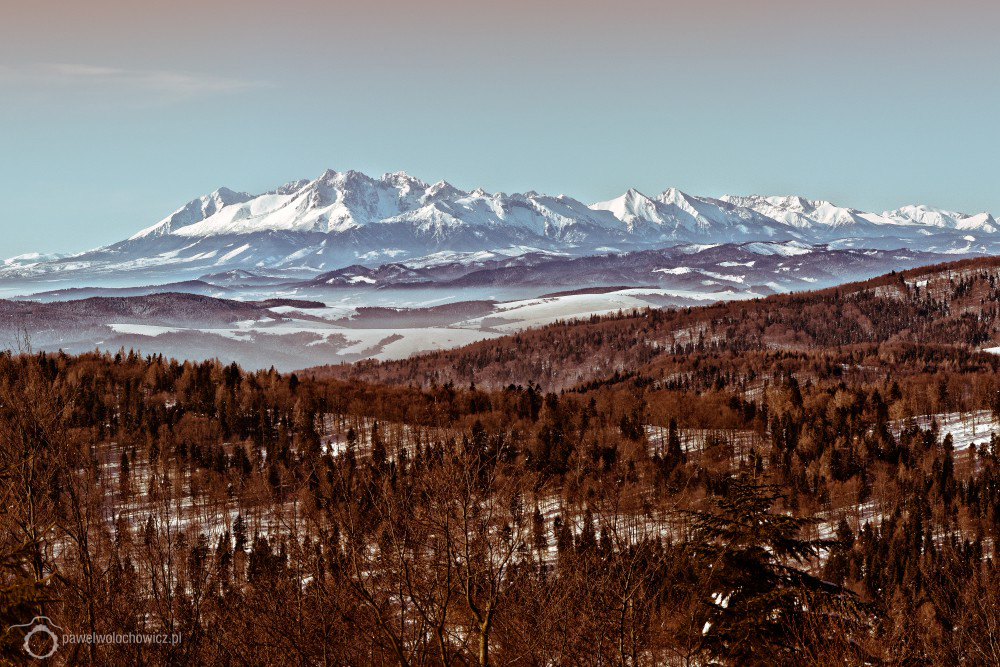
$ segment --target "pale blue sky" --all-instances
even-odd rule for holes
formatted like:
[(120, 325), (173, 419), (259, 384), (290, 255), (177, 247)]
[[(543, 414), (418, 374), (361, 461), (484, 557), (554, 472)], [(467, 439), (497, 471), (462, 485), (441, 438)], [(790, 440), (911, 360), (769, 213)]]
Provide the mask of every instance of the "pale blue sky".
[(564, 193), (588, 202), (610, 198), (633, 186), (653, 195), (672, 185), (696, 194), (795, 193), (877, 211), (912, 203), (1000, 214), (998, 10), (979, 1), (944, 4), (845, 1), (829, 7), (781, 0), (683, 3), (635, 0), (534, 3), (408, 2), (356, 3), (348, 9), (317, 1), (206, 3), (182, 0), (156, 7), (119, 0), (82, 4), (42, 0), (13, 10), (0, 27), (0, 258), (31, 251), (78, 251), (119, 240), (218, 186), (258, 192), (332, 168), (372, 173), (405, 170), (429, 182), (444, 178), (460, 187)]

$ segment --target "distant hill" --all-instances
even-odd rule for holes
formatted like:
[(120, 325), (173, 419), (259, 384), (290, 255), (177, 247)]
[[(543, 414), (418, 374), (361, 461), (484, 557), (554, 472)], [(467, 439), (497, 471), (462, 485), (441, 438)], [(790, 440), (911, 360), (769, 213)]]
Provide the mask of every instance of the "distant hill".
[(623, 374), (662, 378), (670, 360), (697, 352), (707, 356), (722, 355), (737, 369), (755, 363), (755, 354), (779, 354), (829, 350), (832, 360), (849, 356), (852, 346), (876, 351), (883, 346), (919, 344), (957, 351), (960, 359), (1000, 344), (1000, 257), (960, 261), (887, 274), (874, 279), (806, 293), (775, 295), (760, 299), (673, 310), (651, 309), (559, 323), (456, 349), (425, 354), (404, 360), (360, 363), (354, 366), (309, 369), (313, 372), (382, 383), (428, 385), (433, 383), (500, 387), (531, 381), (549, 389), (563, 389)]

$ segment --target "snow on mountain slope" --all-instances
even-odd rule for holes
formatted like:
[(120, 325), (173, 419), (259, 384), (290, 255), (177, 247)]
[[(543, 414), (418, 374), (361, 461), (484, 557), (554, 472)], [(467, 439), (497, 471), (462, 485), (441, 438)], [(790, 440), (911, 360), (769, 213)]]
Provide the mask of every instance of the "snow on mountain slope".
[(257, 196), (221, 189), (187, 204), (167, 218), (121, 242), (52, 262), (12, 262), (0, 267), (0, 278), (37, 279), (44, 275), (70, 278), (85, 275), (106, 277), (142, 272), (150, 279), (191, 277), (206, 272), (215, 273), (232, 269), (293, 271), (316, 274), (354, 263), (374, 263), (446, 253), (488, 252), (514, 255), (528, 252), (585, 253), (604, 247), (638, 247), (622, 222), (606, 211), (594, 210), (569, 197), (544, 195), (533, 192), (511, 194), (463, 191), (443, 181), (430, 185), (399, 171), (376, 179), (356, 171), (338, 172), (328, 170), (316, 179), (295, 182)]
[(430, 184), (398, 171), (375, 179), (357, 171), (327, 171), (315, 179), (295, 181), (257, 196), (224, 188), (192, 201), (159, 222), (116, 244), (71, 256), (25, 256), (0, 263), (0, 278), (6, 281), (91, 278), (125, 280), (140, 273), (146, 281), (174, 281), (233, 270), (310, 277), (354, 264), (374, 265), (426, 257), (475, 257), (480, 253), (507, 256), (538, 252), (578, 256), (659, 248), (683, 244), (705, 246), (728, 243), (800, 243), (804, 249), (821, 243), (836, 248), (897, 250), (903, 248), (962, 254), (1000, 252), (1000, 226), (990, 214), (964, 215), (917, 205), (877, 214), (798, 197), (727, 196), (716, 199), (691, 195), (672, 188), (652, 197), (631, 189), (618, 198), (588, 206), (566, 195), (464, 191), (443, 181)]
[(581, 237), (574, 230), (618, 230), (622, 226), (617, 220), (568, 197), (550, 197), (531, 192), (521, 195), (489, 194), (482, 191), (464, 192), (444, 182), (429, 185), (404, 173), (391, 173), (377, 180), (354, 170), (342, 173), (329, 170), (318, 178), (296, 188), (287, 188), (255, 197), (223, 190), (191, 203), (161, 223), (134, 236), (131, 240), (166, 234), (190, 238), (235, 235), (265, 232), (315, 232), (327, 234), (345, 233), (375, 224), (402, 224), (429, 236), (446, 236), (450, 229), (465, 227), (498, 227), (519, 228), (540, 236), (556, 238)]
[(798, 228), (813, 243), (828, 243), (831, 247), (895, 249), (906, 247), (948, 254), (989, 254), (1000, 252), (1000, 226), (989, 212), (972, 215), (944, 211), (925, 206), (909, 206), (879, 214), (838, 206), (830, 202), (810, 200), (795, 196), (779, 197), (752, 196), (723, 196), (721, 200), (752, 209), (781, 223)]
[(779, 255), (789, 257), (807, 254), (814, 250), (810, 245), (794, 242), (776, 243), (756, 242), (748, 244), (744, 247), (747, 251), (762, 255)]
[(329, 170), (316, 179), (307, 182), (296, 189), (288, 188), (270, 193), (220, 209), (216, 213), (176, 231), (177, 236), (200, 237), (253, 233), (265, 231), (341, 232), (395, 216), (415, 206), (426, 185), (403, 174), (388, 174), (378, 181), (356, 171), (340, 173)]
[(593, 204), (591, 208), (608, 211), (627, 225), (628, 231), (642, 238), (691, 242), (702, 240), (721, 242), (736, 242), (759, 239), (777, 238), (781, 239), (800, 238), (798, 231), (781, 224), (751, 209), (720, 200), (689, 195), (672, 187), (653, 199), (633, 189), (613, 200)]
[(659, 225), (669, 224), (670, 220), (666, 212), (661, 212), (657, 202), (634, 189), (629, 189), (626, 193), (612, 200), (592, 204), (591, 208), (597, 210), (606, 210), (626, 224), (630, 231), (635, 229), (639, 225), (645, 223), (651, 223)]
[(185, 205), (163, 220), (148, 228), (144, 229), (132, 236), (129, 240), (161, 236), (178, 232), (184, 228), (198, 223), (218, 213), (225, 208), (235, 204), (246, 202), (254, 198), (246, 193), (238, 193), (226, 188), (220, 188), (212, 193), (194, 200)]
[(41, 263), (61, 259), (70, 255), (62, 254), (46, 254), (35, 252), (19, 255), (2, 260), (0, 267), (21, 267), (32, 266)]
[(947, 211), (923, 205), (907, 206), (881, 214), (886, 218), (897, 221), (903, 224), (914, 224), (942, 228), (961, 230), (980, 231), (992, 234), (998, 231), (997, 223), (991, 214), (985, 212), (973, 215)]
[(860, 230), (870, 231), (882, 225), (891, 225), (895, 221), (883, 217), (849, 208), (841, 207), (827, 201), (811, 200), (796, 196), (780, 196), (764, 197), (755, 195), (747, 196), (735, 196), (725, 195), (720, 200), (739, 206), (749, 208), (772, 219), (795, 228), (824, 234), (833, 233), (856, 233)]

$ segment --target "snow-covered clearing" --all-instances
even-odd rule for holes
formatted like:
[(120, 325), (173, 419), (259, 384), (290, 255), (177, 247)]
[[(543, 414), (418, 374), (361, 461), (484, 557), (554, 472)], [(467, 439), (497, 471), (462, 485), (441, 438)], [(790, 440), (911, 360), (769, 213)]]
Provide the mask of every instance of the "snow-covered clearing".
[[(942, 413), (918, 416), (912, 419), (920, 429), (929, 429), (935, 420), (939, 428), (941, 440), (950, 433), (952, 437), (954, 449), (959, 452), (968, 449), (971, 444), (981, 444), (990, 442), (991, 434), (995, 433), (1000, 434), (1000, 424), (989, 410), (981, 410), (970, 412)], [(895, 434), (899, 434), (906, 421), (894, 423)]]

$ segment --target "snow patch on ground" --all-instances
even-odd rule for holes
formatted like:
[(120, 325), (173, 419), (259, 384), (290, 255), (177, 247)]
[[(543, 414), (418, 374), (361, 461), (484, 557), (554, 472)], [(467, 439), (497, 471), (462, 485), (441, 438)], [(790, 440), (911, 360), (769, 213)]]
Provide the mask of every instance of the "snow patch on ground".
[[(993, 433), (1000, 434), (1000, 423), (994, 417), (990, 409), (971, 412), (942, 413), (918, 416), (914, 418), (914, 422), (922, 429), (929, 429), (935, 419), (939, 427), (941, 440), (950, 433), (953, 439), (953, 444), (955, 451), (962, 451), (968, 449), (970, 445), (988, 443)], [(897, 435), (903, 427), (905, 422), (896, 422), (895, 427)]]
[(108, 326), (116, 333), (134, 335), (149, 336), (153, 337), (168, 333), (173, 333), (183, 331), (183, 328), (179, 328), (149, 325), (116, 323), (110, 323)]

